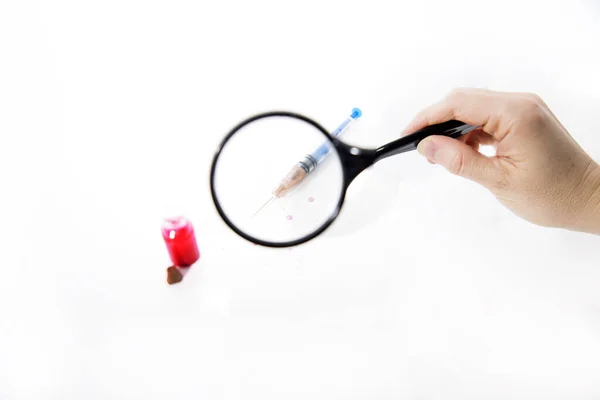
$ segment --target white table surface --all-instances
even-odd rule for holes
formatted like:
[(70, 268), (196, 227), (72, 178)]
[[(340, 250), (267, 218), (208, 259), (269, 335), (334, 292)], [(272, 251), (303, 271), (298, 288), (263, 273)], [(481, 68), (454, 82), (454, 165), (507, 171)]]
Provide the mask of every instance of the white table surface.
[[(365, 113), (349, 141), (370, 148), (395, 138), (416, 113), (458, 85), (539, 93), (588, 152), (600, 161), (600, 7), (598, 1), (411, 1), (151, 1), (1, 0), (0, 11), (0, 399), (288, 399), (600, 399), (600, 239), (594, 236), (537, 227), (516, 218), (480, 187), (429, 164), (414, 152), (384, 161), (355, 181), (339, 220), (324, 235), (306, 245), (286, 250), (263, 249), (239, 238), (219, 220), (209, 195), (208, 174), (215, 145), (235, 123), (256, 112), (275, 109), (298, 111), (333, 129), (355, 105)], [(159, 229), (162, 218), (178, 209), (194, 222), (202, 257), (180, 284), (168, 287), (164, 279), (169, 260)]]

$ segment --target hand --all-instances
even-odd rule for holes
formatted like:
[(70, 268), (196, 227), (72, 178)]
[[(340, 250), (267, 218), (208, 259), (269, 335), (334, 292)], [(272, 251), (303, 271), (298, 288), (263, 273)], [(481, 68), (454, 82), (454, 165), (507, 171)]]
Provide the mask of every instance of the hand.
[[(479, 183), (491, 191), (503, 205), (522, 218), (539, 225), (600, 234), (600, 166), (579, 146), (540, 98), (532, 94), (498, 92), (480, 89), (462, 89), (454, 91), (442, 101), (422, 111), (405, 130), (405, 135), (427, 126), (453, 119), (481, 127), (457, 140), (443, 136), (432, 136), (420, 142), (417, 151), (433, 163), (441, 165), (452, 173)], [(477, 151), (480, 145), (493, 145), (497, 151), (494, 157), (488, 157)]]

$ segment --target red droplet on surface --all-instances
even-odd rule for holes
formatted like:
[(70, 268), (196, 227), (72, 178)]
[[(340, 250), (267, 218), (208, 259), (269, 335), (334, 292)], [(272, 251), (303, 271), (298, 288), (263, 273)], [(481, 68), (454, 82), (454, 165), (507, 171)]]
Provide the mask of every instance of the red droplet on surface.
[(314, 202), (315, 200), (315, 198), (313, 197), (309, 197), (308, 200), (310, 202)]
[(200, 258), (200, 254), (197, 244), (193, 227), (190, 221), (183, 217), (165, 218), (162, 228), (162, 234), (171, 260), (174, 265), (181, 267), (191, 266)]
[(287, 218), (287, 220), (293, 220), (293, 216), (291, 215), (289, 215), (285, 218)]

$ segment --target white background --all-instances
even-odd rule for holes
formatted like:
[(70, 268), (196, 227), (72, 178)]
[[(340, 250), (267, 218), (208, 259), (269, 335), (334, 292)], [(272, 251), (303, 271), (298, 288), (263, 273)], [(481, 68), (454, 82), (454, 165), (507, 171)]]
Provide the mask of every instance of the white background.
[[(238, 238), (219, 219), (210, 200), (208, 178), (211, 157), (219, 140), (236, 122), (258, 111), (281, 109), (301, 112), (333, 130), (355, 105), (365, 114), (350, 140), (368, 148), (396, 138), (415, 113), (458, 85), (539, 93), (589, 154), (600, 160), (600, 4), (596, 1), (410, 1), (268, 1), (0, 0), (0, 399), (595, 399), (600, 398), (600, 239), (596, 236), (539, 228), (516, 218), (481, 188), (429, 164), (414, 152), (384, 161), (355, 182), (340, 218), (324, 235), (304, 246), (283, 250), (262, 249)], [(202, 257), (180, 285), (168, 286), (164, 279), (169, 260), (159, 229), (162, 217), (182, 211), (194, 222)]]

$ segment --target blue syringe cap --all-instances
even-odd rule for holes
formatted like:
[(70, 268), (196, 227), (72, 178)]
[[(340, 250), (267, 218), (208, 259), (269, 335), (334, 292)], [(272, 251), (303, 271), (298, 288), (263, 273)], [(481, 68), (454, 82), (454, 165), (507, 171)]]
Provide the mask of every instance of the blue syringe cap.
[(354, 108), (352, 109), (351, 118), (356, 119), (362, 116), (362, 111), (358, 108)]

